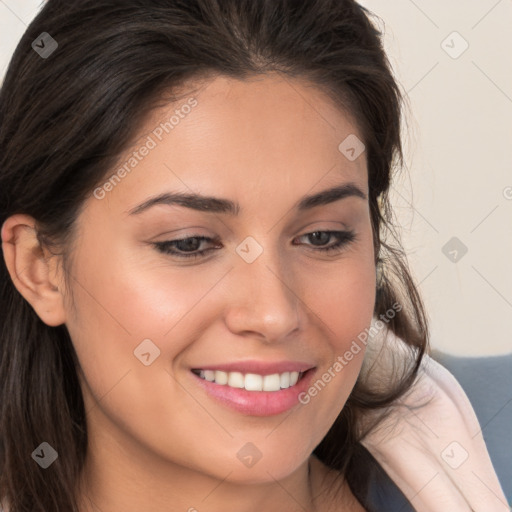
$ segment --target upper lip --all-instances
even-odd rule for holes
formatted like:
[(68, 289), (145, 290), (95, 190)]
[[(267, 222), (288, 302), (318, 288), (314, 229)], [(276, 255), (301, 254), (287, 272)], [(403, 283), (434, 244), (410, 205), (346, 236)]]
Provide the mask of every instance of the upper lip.
[(270, 375), (278, 373), (282, 373), (295, 371), (300, 372), (304, 372), (314, 367), (314, 364), (298, 361), (281, 361), (269, 362), (253, 360), (248, 360), (246, 361), (242, 361), (219, 364), (206, 364), (202, 366), (193, 367), (192, 370), (217, 370), (227, 372), (239, 372), (245, 374), (250, 373), (262, 375)]

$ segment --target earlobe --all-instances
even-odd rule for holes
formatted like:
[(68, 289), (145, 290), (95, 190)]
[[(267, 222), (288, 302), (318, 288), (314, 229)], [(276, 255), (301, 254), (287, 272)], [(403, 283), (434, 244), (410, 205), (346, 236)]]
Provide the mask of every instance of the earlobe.
[(57, 326), (65, 323), (65, 311), (63, 298), (57, 277), (53, 276), (54, 260), (57, 256), (48, 257), (49, 253), (42, 248), (38, 241), (35, 226), (35, 221), (32, 217), (22, 214), (17, 214), (10, 217), (4, 222), (1, 232), (3, 256), (9, 273), (13, 283), (19, 292), (30, 304), (42, 321), (50, 326)]

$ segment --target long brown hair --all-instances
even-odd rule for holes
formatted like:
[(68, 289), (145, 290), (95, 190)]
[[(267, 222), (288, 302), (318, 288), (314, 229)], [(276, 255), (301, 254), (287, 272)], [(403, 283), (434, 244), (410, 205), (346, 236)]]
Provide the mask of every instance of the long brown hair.
[[(88, 195), (108, 175), (115, 161), (133, 139), (144, 117), (166, 93), (171, 102), (175, 90), (193, 79), (211, 73), (241, 78), (273, 71), (310, 80), (354, 116), (363, 136), (368, 164), (369, 196), (375, 251), (383, 270), (375, 305), (375, 316), (384, 315), (396, 301), (404, 306), (401, 312), (388, 321), (388, 328), (410, 346), (410, 356), (392, 390), (372, 389), (361, 376), (332, 428), (314, 452), (325, 463), (342, 474), (358, 460), (354, 455), (361, 437), (358, 427), (362, 410), (384, 408), (410, 388), (428, 344), (427, 320), (421, 298), (410, 274), (394, 223), (388, 195), (392, 174), (403, 165), (400, 134), (403, 99), (382, 46), (381, 33), (371, 19), (373, 14), (352, 0), (101, 0), (49, 0), (26, 30), (12, 57), (0, 93), (0, 225), (14, 213), (25, 213), (36, 219), (40, 244), (60, 249), (65, 263), (73, 242), (75, 222)], [(11, 512), (78, 512), (76, 487), (87, 450), (87, 435), (83, 400), (77, 376), (78, 360), (65, 325), (51, 327), (43, 323), (13, 285), (3, 259), (0, 268), (0, 494), (8, 500)], [(43, 472), (29, 457), (43, 440), (57, 448), (59, 459)], [(57, 49), (44, 59), (30, 45), (45, 31), (58, 43)]]

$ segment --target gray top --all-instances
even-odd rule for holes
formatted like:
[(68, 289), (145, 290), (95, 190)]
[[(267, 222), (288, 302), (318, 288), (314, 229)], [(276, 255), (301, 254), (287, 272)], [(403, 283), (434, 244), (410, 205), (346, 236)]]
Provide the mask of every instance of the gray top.
[(370, 452), (362, 445), (362, 444), (358, 444), (353, 463), (347, 472), (347, 481), (354, 495), (367, 512), (417, 512), (414, 508), (391, 478), (387, 474)]

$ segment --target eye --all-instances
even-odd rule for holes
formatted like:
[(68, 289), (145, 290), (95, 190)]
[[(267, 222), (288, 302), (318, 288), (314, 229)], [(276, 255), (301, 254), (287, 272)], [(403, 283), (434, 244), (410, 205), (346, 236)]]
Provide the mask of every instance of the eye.
[(193, 236), (175, 240), (159, 242), (154, 243), (154, 246), (161, 252), (165, 254), (170, 254), (179, 258), (197, 258), (215, 249), (213, 248), (198, 250), (202, 242), (206, 241), (219, 243), (221, 241), (217, 238), (213, 238), (201, 236)]
[[(342, 248), (351, 243), (356, 239), (355, 231), (315, 231), (301, 236), (300, 238), (308, 237), (311, 240), (316, 241), (313, 243), (314, 251), (327, 252), (340, 252)], [(336, 241), (329, 245), (323, 246), (331, 237), (335, 237)]]
[[(201, 236), (192, 236), (185, 238), (167, 241), (157, 242), (153, 244), (159, 252), (185, 259), (190, 258), (196, 259), (219, 247), (220, 239)], [(298, 239), (308, 237), (313, 241), (313, 251), (322, 252), (339, 252), (342, 248), (355, 240), (356, 236), (354, 231), (315, 231), (298, 237)], [(214, 243), (218, 247), (211, 247), (199, 250), (203, 242)], [(333, 236), (336, 241), (330, 245), (324, 246)]]

